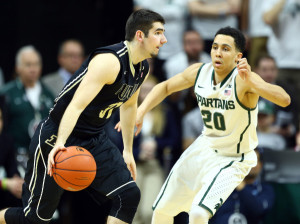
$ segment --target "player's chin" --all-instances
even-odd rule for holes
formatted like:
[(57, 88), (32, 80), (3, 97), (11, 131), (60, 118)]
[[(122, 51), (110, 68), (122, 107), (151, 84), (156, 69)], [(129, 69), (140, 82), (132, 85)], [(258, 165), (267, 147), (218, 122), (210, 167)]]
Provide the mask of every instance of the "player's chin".
[(158, 55), (158, 53), (152, 53), (150, 54), (151, 58), (156, 58)]

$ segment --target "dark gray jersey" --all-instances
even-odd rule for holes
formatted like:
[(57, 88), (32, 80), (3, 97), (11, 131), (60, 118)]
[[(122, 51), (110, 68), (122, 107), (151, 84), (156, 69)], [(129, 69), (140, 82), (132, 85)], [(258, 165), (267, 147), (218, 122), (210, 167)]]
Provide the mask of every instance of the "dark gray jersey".
[(50, 116), (54, 121), (55, 123), (59, 124), (66, 108), (69, 104), (74, 95), (75, 92), (87, 72), (89, 63), (96, 54), (107, 53), (112, 53), (120, 60), (120, 71), (114, 83), (109, 85), (104, 85), (102, 89), (84, 110), (80, 116), (74, 128), (73, 132), (82, 135), (94, 135), (99, 133), (112, 114), (119, 107), (131, 97), (142, 84), (149, 70), (148, 62), (145, 60), (134, 66), (130, 58), (127, 46), (125, 42), (95, 49), (90, 55), (80, 68), (72, 77), (68, 82), (55, 100), (55, 104), (53, 108), (50, 112)]

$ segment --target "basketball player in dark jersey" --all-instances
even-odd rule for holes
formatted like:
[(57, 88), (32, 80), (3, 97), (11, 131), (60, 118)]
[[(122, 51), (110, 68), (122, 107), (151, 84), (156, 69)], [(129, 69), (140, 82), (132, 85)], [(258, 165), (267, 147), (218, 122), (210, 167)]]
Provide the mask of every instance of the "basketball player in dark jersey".
[[(164, 35), (164, 18), (151, 10), (139, 10), (131, 14), (126, 24), (126, 41), (110, 46), (99, 48), (93, 51), (77, 72), (72, 77), (56, 98), (54, 106), (50, 112), (49, 117), (40, 123), (30, 144), (30, 157), (27, 167), (23, 189), (23, 208), (8, 208), (0, 212), (0, 223), (14, 224), (19, 223), (49, 223), (62, 195), (63, 191), (55, 182), (52, 176), (52, 168), (55, 154), (67, 146), (76, 145), (86, 148), (93, 154), (97, 164), (97, 172), (95, 180), (87, 189), (96, 200), (100, 200), (104, 196), (112, 201), (112, 206), (107, 223), (112, 224), (131, 223), (137, 208), (140, 197), (140, 192), (135, 182), (136, 176), (136, 167), (132, 152), (132, 145), (139, 90), (149, 71), (149, 66), (146, 59), (157, 55), (161, 46), (167, 41)], [(117, 148), (108, 138), (103, 129), (105, 124), (118, 107), (120, 107), (120, 117), (123, 129), (122, 133), (124, 146), (123, 157)]]

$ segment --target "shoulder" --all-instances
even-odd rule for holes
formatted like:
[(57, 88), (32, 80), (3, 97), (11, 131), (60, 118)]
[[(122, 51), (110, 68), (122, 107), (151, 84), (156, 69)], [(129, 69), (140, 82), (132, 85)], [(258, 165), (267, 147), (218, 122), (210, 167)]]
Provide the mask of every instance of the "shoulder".
[(97, 54), (93, 57), (89, 63), (88, 68), (88, 74), (89, 76), (93, 76), (95, 80), (100, 79), (105, 82), (105, 83), (110, 84), (114, 82), (121, 69), (121, 65), (119, 59), (115, 54), (111, 53), (100, 53), (102, 54)]
[(111, 71), (116, 70), (120, 70), (120, 63), (119, 59), (115, 54), (111, 53), (102, 53), (100, 54), (96, 54), (91, 60), (88, 67), (101, 67), (110, 68)]
[(61, 79), (60, 75), (59, 75), (58, 71), (55, 72), (47, 74), (43, 77), (42, 76), (42, 80), (46, 82), (49, 81), (56, 80), (57, 79)]
[(198, 72), (202, 65), (205, 65), (202, 63), (196, 63), (191, 65), (183, 71), (183, 76), (190, 81), (194, 82), (196, 79)]
[(6, 94), (10, 92), (14, 91), (14, 88), (15, 90), (17, 83), (16, 85), (16, 80), (12, 80), (14, 81), (11, 81), (6, 84), (1, 88), (0, 93), (1, 94)]

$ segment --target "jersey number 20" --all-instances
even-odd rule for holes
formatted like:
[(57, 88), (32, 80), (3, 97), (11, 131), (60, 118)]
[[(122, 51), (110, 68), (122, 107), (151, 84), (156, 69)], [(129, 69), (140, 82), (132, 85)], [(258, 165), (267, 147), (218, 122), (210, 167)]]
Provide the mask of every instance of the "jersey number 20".
[(213, 119), (213, 124), (215, 129), (223, 131), (226, 130), (224, 117), (221, 113), (217, 112), (216, 112), (212, 114), (210, 111), (206, 110), (202, 110), (201, 113), (202, 113), (204, 125), (208, 128), (212, 129), (213, 128), (212, 124), (210, 124)]

